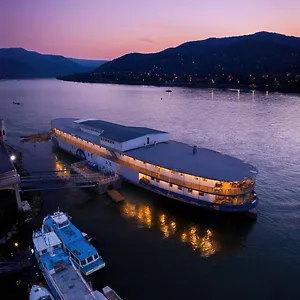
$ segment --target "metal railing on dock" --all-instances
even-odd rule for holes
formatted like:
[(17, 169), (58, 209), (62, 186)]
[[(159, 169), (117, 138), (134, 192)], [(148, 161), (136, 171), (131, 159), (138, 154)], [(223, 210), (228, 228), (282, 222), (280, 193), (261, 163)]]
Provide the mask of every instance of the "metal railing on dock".
[(108, 171), (102, 168), (98, 168), (95, 164), (95, 169), (91, 169), (89, 166), (89, 162), (85, 161), (80, 161), (82, 162), (78, 162), (71, 165), (71, 171), (75, 172), (77, 174), (83, 178), (81, 179), (87, 182), (96, 182), (97, 184), (97, 191), (101, 194), (107, 192), (108, 188), (112, 188), (116, 189), (120, 187), (122, 179), (119, 175), (113, 172)]

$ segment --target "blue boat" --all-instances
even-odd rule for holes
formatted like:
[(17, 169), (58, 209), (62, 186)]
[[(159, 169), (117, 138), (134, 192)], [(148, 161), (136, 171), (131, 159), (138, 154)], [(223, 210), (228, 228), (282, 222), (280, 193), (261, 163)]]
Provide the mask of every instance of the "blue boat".
[(58, 237), (55, 232), (48, 232), (46, 233), (39, 230), (34, 232), (33, 235), (34, 252), (39, 266), (54, 298), (58, 300), (62, 300), (83, 299), (88, 300), (93, 299), (104, 300), (108, 299), (103, 294), (98, 291), (93, 291), (72, 262), (64, 249), (61, 241)]
[(48, 232), (54, 231), (62, 242), (63, 246), (66, 251), (70, 256), (73, 262), (83, 275), (88, 275), (104, 267), (105, 263), (95, 248), (83, 235), (83, 233), (70, 222), (70, 218), (64, 213), (59, 211), (51, 215), (44, 218), (43, 223), (43, 231)]

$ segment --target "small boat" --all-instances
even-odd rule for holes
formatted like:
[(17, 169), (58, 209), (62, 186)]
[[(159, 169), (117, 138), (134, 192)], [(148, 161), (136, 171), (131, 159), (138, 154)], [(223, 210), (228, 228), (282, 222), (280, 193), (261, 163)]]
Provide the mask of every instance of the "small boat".
[(13, 104), (18, 105), (22, 104), (19, 102), (13, 102)]
[(169, 93), (173, 91), (169, 89), (167, 89), (167, 90), (165, 91)]
[(61, 241), (66, 252), (70, 255), (71, 259), (76, 266), (80, 271), (83, 275), (88, 275), (104, 267), (105, 263), (94, 246), (92, 245), (79, 229), (72, 224), (69, 217), (63, 212), (58, 211), (44, 218), (43, 223), (43, 232), (50, 232), (54, 231), (57, 235)]
[(65, 250), (61, 241), (55, 232), (43, 232), (40, 230), (34, 231), (32, 236), (34, 247), (34, 253), (38, 263), (38, 265), (49, 287), (49, 288), (55, 299), (61, 300), (82, 299), (89, 300), (91, 299), (106, 300), (106, 297), (98, 291), (93, 291), (89, 285), (82, 276), (74, 264)]
[(108, 286), (107, 286), (103, 288), (103, 293), (108, 300), (122, 300), (122, 298), (112, 289)]
[(29, 300), (55, 300), (54, 298), (46, 288), (42, 286), (37, 285), (33, 285), (30, 290), (29, 296)]

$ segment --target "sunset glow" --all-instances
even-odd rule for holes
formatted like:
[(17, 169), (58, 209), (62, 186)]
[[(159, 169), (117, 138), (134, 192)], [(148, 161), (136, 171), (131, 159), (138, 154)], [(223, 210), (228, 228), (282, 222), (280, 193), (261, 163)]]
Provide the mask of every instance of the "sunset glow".
[(130, 52), (155, 52), (170, 47), (176, 46), (186, 41), (204, 39), (210, 37), (218, 37), (247, 34), (259, 31), (267, 31), (276, 32), (288, 35), (300, 36), (300, 0), (281, 1), (277, 0), (255, 0), (246, 2), (235, 0), (224, 1), (218, 0), (212, 1), (185, 0), (142, 1), (134, 0), (121, 1), (93, 0), (86, 1), (80, 0), (55, 0), (49, 1), (27, 0), (2, 0), (0, 14), (0, 47), (21, 47), (43, 53), (59, 54), (69, 57), (96, 59), (112, 59)]

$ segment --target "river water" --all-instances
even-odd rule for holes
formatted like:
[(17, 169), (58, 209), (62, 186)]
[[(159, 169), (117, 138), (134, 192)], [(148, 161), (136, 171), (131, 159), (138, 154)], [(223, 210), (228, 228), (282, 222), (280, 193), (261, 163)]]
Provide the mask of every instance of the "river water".
[[(100, 289), (107, 284), (112, 287), (125, 299), (229, 299), (298, 299), (298, 284), (300, 272), (300, 257), (299, 252), (300, 226), (300, 97), (296, 95), (249, 93), (242, 92), (198, 89), (172, 88), (173, 92), (168, 94), (163, 87), (128, 86), (64, 82), (55, 80), (0, 81), (0, 117), (5, 118), (8, 135), (8, 143), (23, 152), (25, 166), (29, 171), (56, 170), (67, 167), (75, 159), (51, 146), (51, 141), (38, 144), (20, 143), (20, 136), (49, 130), (50, 119), (59, 117), (97, 118), (126, 125), (151, 127), (169, 132), (172, 139), (220, 151), (237, 157), (256, 166), (259, 170), (256, 189), (260, 202), (258, 208), (260, 214), (256, 223), (243, 217), (210, 212), (161, 197), (128, 184), (123, 184), (121, 191), (126, 200), (120, 204), (113, 203), (105, 196), (99, 196), (88, 190), (77, 189), (45, 192), (41, 217), (59, 207), (71, 213), (74, 223), (97, 238), (99, 251), (108, 266), (90, 276), (93, 287)], [(31, 232), (28, 232), (22, 243), (28, 243)], [(13, 105), (14, 100), (22, 105)]]

